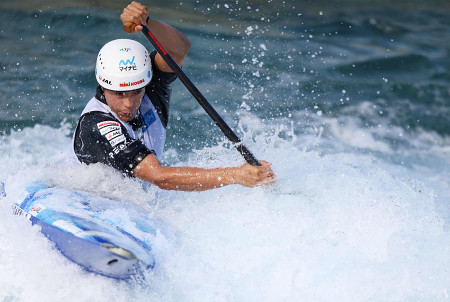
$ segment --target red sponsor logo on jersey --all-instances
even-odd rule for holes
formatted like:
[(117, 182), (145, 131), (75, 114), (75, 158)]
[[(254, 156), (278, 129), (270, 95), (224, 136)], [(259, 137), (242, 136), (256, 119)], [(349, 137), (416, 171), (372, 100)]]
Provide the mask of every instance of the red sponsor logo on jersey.
[(97, 127), (100, 129), (106, 126), (112, 126), (110, 125), (119, 126), (121, 125), (117, 122), (113, 121), (103, 121), (105, 122), (101, 122), (97, 124)]

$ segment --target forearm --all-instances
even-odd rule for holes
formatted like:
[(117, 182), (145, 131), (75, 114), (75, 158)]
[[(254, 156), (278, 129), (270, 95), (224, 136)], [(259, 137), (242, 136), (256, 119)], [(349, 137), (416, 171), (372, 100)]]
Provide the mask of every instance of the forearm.
[(240, 180), (236, 179), (240, 174), (237, 168), (223, 168), (207, 169), (192, 167), (165, 167), (161, 165), (156, 157), (152, 153), (142, 160), (140, 164), (133, 169), (133, 175), (137, 177), (152, 183), (163, 189), (172, 190), (197, 191), (201, 191), (236, 183)]
[(237, 183), (236, 174), (236, 169), (232, 168), (224, 168), (206, 169), (190, 167), (160, 167), (158, 175), (148, 175), (142, 174), (137, 177), (141, 177), (141, 176), (145, 177), (144, 179), (153, 183), (162, 189), (171, 190), (196, 191), (202, 191)]
[(133, 175), (137, 177), (152, 183), (163, 189), (172, 190), (195, 191), (202, 191), (233, 184), (237, 184), (249, 187), (254, 187), (259, 185), (270, 184), (274, 182), (274, 174), (270, 167), (270, 163), (261, 161), (262, 166), (253, 166), (246, 164), (236, 167), (207, 169), (192, 167), (165, 167), (161, 165), (154, 154), (150, 154), (143, 159), (133, 170)]
[[(150, 18), (147, 23), (147, 25), (150, 30), (164, 48), (177, 63), (180, 66), (182, 66), (185, 59), (190, 48), (190, 42), (185, 35), (173, 27), (163, 22)], [(157, 62), (160, 69), (165, 72), (173, 72), (165, 63), (161, 57), (160, 62)]]

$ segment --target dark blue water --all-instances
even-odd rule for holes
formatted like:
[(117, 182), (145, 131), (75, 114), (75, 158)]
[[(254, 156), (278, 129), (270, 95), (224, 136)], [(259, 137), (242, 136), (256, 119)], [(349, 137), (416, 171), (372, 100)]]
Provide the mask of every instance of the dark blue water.
[[(129, 190), (138, 186), (101, 170), (62, 171), (56, 165), (67, 149), (80, 113), (95, 91), (94, 66), (98, 50), (111, 39), (131, 37), (122, 31), (118, 16), (122, 7), (121, 1), (97, 4), (65, 1), (44, 4), (5, 1), (0, 4), (0, 37), (2, 52), (0, 59), (0, 153), (3, 159), (0, 179), (14, 183), (36, 174), (69, 185), (105, 189), (114, 182), (113, 195), (147, 205), (178, 231), (178, 244), (168, 244), (163, 237), (157, 246), (162, 265), (137, 285), (121, 284), (110, 292), (112, 281), (81, 273), (60, 263), (54, 274), (41, 280), (33, 269), (45, 270), (57, 256), (36, 233), (24, 234), (23, 227), (5, 212), (0, 225), (0, 268), (6, 273), (0, 293), (14, 301), (27, 301), (27, 295), (40, 294), (40, 288), (51, 288), (49, 300), (77, 299), (74, 287), (87, 287), (84, 300), (92, 300), (99, 288), (107, 298), (168, 301), (446, 301), (449, 293), (450, 148), (450, 4), (446, 1), (340, 1), (189, 1), (175, 3), (155, 2), (150, 15), (172, 24), (187, 35), (193, 44), (183, 69), (209, 101), (258, 157), (273, 162), (280, 182), (272, 189), (243, 191), (232, 187), (201, 194), (156, 192), (163, 199), (155, 204), (145, 193)], [(174, 86), (164, 164), (209, 166), (241, 164), (242, 160), (180, 82)], [(16, 251), (31, 241), (43, 264), (31, 267), (21, 259), (30, 257), (32, 250)], [(2, 255), (11, 257), (16, 268), (7, 265)], [(152, 48), (142, 35), (134, 35), (135, 39)], [(69, 276), (70, 283), (54, 282), (64, 275)], [(108, 175), (105, 179), (97, 179), (98, 173)]]

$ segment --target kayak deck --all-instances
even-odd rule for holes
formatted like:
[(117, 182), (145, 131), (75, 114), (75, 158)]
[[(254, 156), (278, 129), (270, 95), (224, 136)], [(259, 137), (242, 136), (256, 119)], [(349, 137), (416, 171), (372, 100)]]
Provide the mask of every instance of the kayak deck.
[[(95, 211), (90, 210), (87, 206), (96, 196), (91, 194), (80, 203), (67, 202), (63, 199), (70, 198), (70, 194), (76, 195), (76, 199), (80, 199), (80, 192), (57, 188), (50, 188), (39, 184), (26, 187), (26, 191), (16, 202), (14, 214), (26, 216), (33, 224), (39, 225), (43, 234), (48, 238), (63, 255), (80, 266), (87, 271), (118, 279), (127, 279), (144, 269), (153, 268), (155, 261), (149, 245), (109, 221), (100, 219)], [(83, 192), (82, 196), (88, 194)]]

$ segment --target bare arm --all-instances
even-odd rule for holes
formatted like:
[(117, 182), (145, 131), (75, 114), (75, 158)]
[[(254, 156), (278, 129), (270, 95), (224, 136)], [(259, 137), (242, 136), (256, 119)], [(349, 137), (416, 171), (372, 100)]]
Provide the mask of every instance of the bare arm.
[[(135, 1), (134, 1), (126, 7), (120, 17), (123, 23), (132, 22), (139, 25), (135, 26), (134, 34), (142, 30), (142, 26), (139, 24), (146, 24), (151, 31), (165, 49), (176, 62), (180, 66), (182, 66), (190, 47), (190, 42), (185, 35), (171, 26), (163, 22), (150, 18), (147, 23), (146, 22), (148, 15), (148, 11), (146, 7)], [(170, 68), (161, 56), (158, 53), (155, 58), (155, 62), (158, 68), (159, 69), (165, 72), (172, 72), (171, 68)]]
[(238, 184), (249, 187), (272, 184), (274, 181), (275, 176), (270, 167), (270, 163), (262, 161), (262, 166), (253, 166), (246, 164), (238, 167), (222, 168), (206, 169), (191, 167), (166, 167), (162, 166), (154, 155), (150, 153), (133, 171), (133, 175), (139, 178), (143, 179), (152, 183), (163, 189), (172, 190), (195, 191), (200, 191), (207, 190), (233, 184)]

